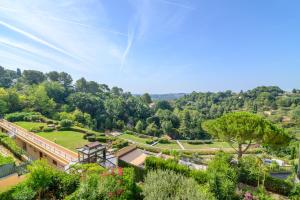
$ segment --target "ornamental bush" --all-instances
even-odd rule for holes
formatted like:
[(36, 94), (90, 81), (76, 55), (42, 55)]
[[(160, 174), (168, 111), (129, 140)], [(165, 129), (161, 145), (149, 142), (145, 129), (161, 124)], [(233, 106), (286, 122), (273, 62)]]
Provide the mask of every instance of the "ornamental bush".
[(147, 171), (152, 170), (159, 170), (157, 169), (166, 170), (170, 170), (175, 172), (176, 173), (181, 174), (187, 177), (190, 177), (196, 180), (199, 184), (203, 184), (207, 182), (207, 174), (205, 171), (197, 170), (193, 170), (191, 169), (187, 166), (179, 164), (178, 163), (176, 160), (172, 159), (165, 160), (160, 158), (152, 157), (147, 157), (145, 163), (146, 169)]
[(213, 195), (209, 190), (207, 186), (203, 185), (201, 186), (193, 179), (177, 173), (173, 171), (169, 170), (158, 170), (154, 171), (149, 171), (145, 179), (143, 187), (143, 195), (145, 200), (163, 199), (164, 200), (178, 200), (182, 199), (201, 200), (213, 200), (215, 199)]
[(61, 128), (69, 128), (73, 125), (73, 121), (66, 119), (64, 119), (60, 121), (60, 124)]

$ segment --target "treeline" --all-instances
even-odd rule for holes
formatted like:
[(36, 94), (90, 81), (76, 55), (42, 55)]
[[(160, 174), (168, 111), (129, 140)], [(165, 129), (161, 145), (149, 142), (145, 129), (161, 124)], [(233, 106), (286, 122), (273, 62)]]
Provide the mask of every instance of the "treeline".
[(300, 116), (300, 90), (293, 90), (293, 93), (287, 93), (277, 87), (259, 87), (246, 92), (234, 93), (230, 91), (215, 93), (198, 93), (194, 92), (190, 94), (173, 101), (160, 100), (153, 103), (149, 94), (145, 94), (141, 96), (136, 96), (117, 87), (111, 88), (104, 84), (100, 84), (94, 81), (88, 81), (84, 78), (74, 81), (70, 74), (63, 72), (58, 72), (54, 71), (47, 73), (34, 70), (10, 70), (0, 67), (0, 115), (23, 111), (28, 112), (38, 112), (49, 118), (57, 120), (71, 120), (75, 122), (79, 125), (99, 130), (111, 130), (115, 129), (124, 130), (132, 130), (144, 134), (155, 136), (160, 136), (166, 134), (174, 138), (189, 139), (203, 139), (209, 137), (202, 129), (201, 125), (203, 121), (221, 116), (225, 113), (237, 110), (247, 110), (255, 113), (289, 108), (288, 112), (294, 124)]
[(34, 70), (14, 71), (5, 69), (1, 66), (0, 71), (0, 115), (17, 112), (38, 112), (47, 117), (56, 120), (64, 120), (66, 119), (74, 121), (80, 125), (99, 130), (111, 130), (115, 129), (124, 130), (133, 130), (142, 133), (155, 136), (159, 136), (163, 134), (168, 134), (174, 137), (185, 138), (199, 138), (203, 135), (197, 111), (189, 111), (174, 109), (173, 105), (167, 101), (159, 101), (153, 106), (151, 98), (149, 94), (145, 94), (141, 96), (135, 96), (128, 92), (124, 92), (121, 88), (115, 87), (110, 88), (106, 85), (91, 81), (87, 81), (84, 77), (74, 82), (70, 75), (64, 72), (58, 72), (54, 71), (47, 73)]
[(282, 123), (286, 126), (293, 126), (299, 124), (300, 114), (300, 90), (294, 89), (290, 92), (283, 91), (283, 90), (276, 86), (265, 87), (267, 86), (262, 86), (245, 92), (243, 91), (236, 93), (230, 91), (214, 93), (209, 92), (205, 93), (201, 93), (194, 92), (181, 98), (176, 100), (175, 107), (182, 109), (189, 109), (198, 111), (203, 119), (213, 119), (222, 116), (223, 114), (235, 111), (246, 111), (261, 114), (267, 117), (272, 121), (278, 123)]

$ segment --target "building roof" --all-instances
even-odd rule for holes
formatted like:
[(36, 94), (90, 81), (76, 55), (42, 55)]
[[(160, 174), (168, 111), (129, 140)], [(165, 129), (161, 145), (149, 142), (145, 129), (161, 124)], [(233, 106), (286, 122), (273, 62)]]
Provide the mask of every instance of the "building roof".
[(129, 152), (125, 154), (118, 158), (121, 160), (136, 166), (140, 166), (143, 165), (147, 156), (148, 155), (143, 152), (143, 151), (139, 149), (135, 149), (135, 150)]

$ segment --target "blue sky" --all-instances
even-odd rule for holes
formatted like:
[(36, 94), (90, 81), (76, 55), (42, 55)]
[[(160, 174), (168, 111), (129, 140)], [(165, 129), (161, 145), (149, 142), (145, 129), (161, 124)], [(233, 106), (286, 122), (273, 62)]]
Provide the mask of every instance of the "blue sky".
[(277, 85), (284, 89), (300, 88), (300, 22), (299, 1), (270, 0), (114, 0), (6, 0), (0, 0), (0, 64), (6, 68), (37, 69), (45, 72), (53, 70), (69, 72), (75, 79), (82, 77), (112, 86), (118, 86), (134, 93), (142, 93), (146, 92), (155, 93), (232, 90), (236, 91), (249, 89), (261, 85)]

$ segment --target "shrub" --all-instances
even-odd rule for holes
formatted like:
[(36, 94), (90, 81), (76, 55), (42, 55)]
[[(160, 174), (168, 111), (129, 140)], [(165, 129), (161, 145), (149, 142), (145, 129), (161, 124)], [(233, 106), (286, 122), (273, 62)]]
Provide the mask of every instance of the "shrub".
[(87, 139), (89, 142), (95, 142), (96, 140), (96, 136), (94, 135), (90, 136), (88, 136)]
[(106, 143), (107, 142), (107, 138), (104, 136), (97, 136), (96, 139), (96, 141), (98, 141), (102, 143)]
[(55, 130), (55, 128), (49, 127), (44, 127), (43, 131), (46, 132), (51, 132)]
[(151, 171), (147, 174), (143, 188), (143, 195), (145, 200), (160, 199), (202, 199), (211, 200), (215, 199), (213, 195), (209, 192), (207, 187), (203, 186), (199, 186), (196, 181), (191, 178), (188, 178), (182, 175), (170, 170), (159, 170), (155, 171)]
[(205, 144), (210, 144), (214, 143), (210, 140), (188, 140), (187, 143), (190, 144), (194, 145)]
[(298, 200), (300, 196), (300, 183), (299, 183), (297, 184), (296, 184), (291, 192), (290, 191), (289, 199), (294, 200)]
[(16, 113), (12, 113), (5, 115), (5, 119), (11, 122), (22, 121), (37, 121), (42, 119), (43, 117), (40, 113), (32, 112), (14, 112)]
[(169, 140), (162, 138), (157, 141), (161, 144), (169, 144), (171, 142)]
[(132, 168), (125, 168), (122, 170), (122, 174), (114, 173), (113, 169), (111, 173), (107, 172), (99, 176), (99, 174), (90, 174), (82, 181), (78, 190), (74, 193), (67, 197), (66, 199), (70, 200), (85, 199), (125, 199), (139, 199), (139, 193), (138, 188), (134, 181), (134, 172)]
[(95, 134), (93, 133), (87, 133), (83, 135), (83, 139), (86, 139), (91, 136), (95, 136)]
[(54, 121), (52, 120), (46, 120), (46, 123), (49, 124), (54, 124)]
[(40, 131), (36, 128), (30, 128), (29, 131), (35, 133), (39, 132)]
[(134, 175), (135, 181), (136, 182), (140, 182), (144, 180), (144, 176), (146, 175), (146, 170), (143, 168), (133, 165), (122, 160), (118, 159), (118, 167), (126, 168), (124, 167), (132, 168), (134, 169), (135, 177)]
[(125, 147), (128, 146), (128, 141), (120, 140), (116, 139), (118, 140), (113, 141), (112, 146), (113, 148), (120, 149)]
[(230, 162), (232, 158), (228, 155), (223, 152), (217, 153), (213, 160), (209, 163), (207, 172), (208, 176), (208, 180), (210, 187), (211, 190), (215, 195), (217, 199), (232, 199), (235, 195), (235, 191), (237, 184), (237, 170), (232, 166), (231, 166)]
[(64, 119), (60, 121), (60, 126), (63, 128), (70, 128), (73, 124), (73, 122), (72, 121), (67, 119)]
[(159, 169), (166, 170), (170, 170), (183, 175), (194, 178), (199, 184), (202, 184), (207, 182), (207, 174), (205, 171), (195, 170), (190, 169), (189, 167), (184, 165), (178, 164), (178, 162), (176, 160), (172, 159), (165, 160), (160, 158), (152, 157), (147, 157), (145, 162), (146, 170), (155, 170)]
[(11, 197), (15, 200), (27, 200), (34, 199), (34, 198), (36, 195), (36, 191), (35, 191), (30, 187), (26, 184), (19, 184), (21, 185), (17, 185), (11, 195)]

